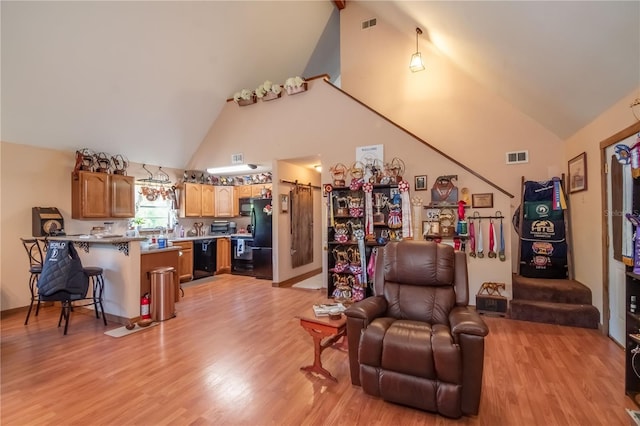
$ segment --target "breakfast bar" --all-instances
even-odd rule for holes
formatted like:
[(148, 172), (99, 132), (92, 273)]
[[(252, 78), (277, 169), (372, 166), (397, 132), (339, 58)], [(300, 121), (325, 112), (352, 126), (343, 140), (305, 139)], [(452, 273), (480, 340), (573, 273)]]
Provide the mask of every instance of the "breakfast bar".
[[(66, 236), (48, 237), (48, 241), (71, 241), (77, 247), (83, 266), (97, 266), (103, 269), (103, 275), (105, 283), (103, 301), (105, 312), (110, 316), (110, 320), (126, 321), (138, 317), (140, 313), (141, 279), (141, 255), (150, 251), (141, 250), (141, 242), (147, 239), (143, 237), (101, 237), (82, 235), (74, 236), (68, 235)], [(154, 251), (176, 251), (176, 257), (178, 248), (169, 247), (164, 249), (158, 249)]]

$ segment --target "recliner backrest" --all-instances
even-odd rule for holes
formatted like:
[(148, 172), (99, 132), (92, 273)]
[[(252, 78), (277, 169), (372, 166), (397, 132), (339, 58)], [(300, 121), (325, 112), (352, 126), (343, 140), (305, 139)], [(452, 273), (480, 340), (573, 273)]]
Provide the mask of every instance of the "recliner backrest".
[(453, 247), (433, 242), (404, 240), (406, 241), (388, 243), (380, 252), (376, 261), (376, 274), (374, 278), (375, 294), (383, 295), (388, 303), (388, 315), (396, 318), (417, 320), (426, 322), (447, 324), (449, 311), (456, 305), (468, 305), (468, 285), (466, 260), (463, 253), (454, 251)]

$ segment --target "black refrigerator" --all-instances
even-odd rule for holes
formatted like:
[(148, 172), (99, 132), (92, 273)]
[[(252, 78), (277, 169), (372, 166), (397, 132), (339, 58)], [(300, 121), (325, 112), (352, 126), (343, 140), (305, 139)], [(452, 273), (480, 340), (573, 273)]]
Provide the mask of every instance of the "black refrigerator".
[(272, 257), (272, 199), (255, 198), (251, 200), (251, 219), (253, 243), (252, 249), (253, 275), (257, 278), (270, 280), (273, 278)]

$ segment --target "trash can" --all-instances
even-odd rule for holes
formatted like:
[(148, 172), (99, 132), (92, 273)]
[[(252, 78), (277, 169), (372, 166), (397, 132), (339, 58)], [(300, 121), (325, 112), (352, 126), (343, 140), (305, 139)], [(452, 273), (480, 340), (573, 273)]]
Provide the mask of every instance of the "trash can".
[(176, 272), (174, 267), (158, 267), (149, 271), (150, 276), (151, 298), (151, 319), (154, 321), (163, 321), (175, 317), (175, 292), (174, 275)]

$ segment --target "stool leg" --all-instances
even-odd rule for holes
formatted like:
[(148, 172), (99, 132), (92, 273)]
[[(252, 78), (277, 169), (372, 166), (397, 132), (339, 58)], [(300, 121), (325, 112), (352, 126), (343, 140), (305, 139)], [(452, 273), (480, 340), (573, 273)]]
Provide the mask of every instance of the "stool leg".
[(99, 319), (98, 305), (97, 286), (97, 280), (99, 276), (93, 276), (93, 275), (89, 277), (91, 279), (92, 285), (92, 295), (94, 307), (95, 314), (97, 319)]
[[(35, 294), (34, 289), (35, 289), (35, 285), (37, 282), (37, 275), (35, 274), (31, 274), (29, 282), (29, 286), (31, 295), (30, 305), (28, 311), (25, 321), (24, 325), (27, 325), (28, 323), (33, 306), (35, 298)], [(38, 315), (39, 307), (39, 299), (36, 311), (36, 316)]]
[(72, 308), (71, 301), (65, 301), (63, 302), (63, 306), (62, 313), (60, 314), (64, 313), (65, 320), (64, 333), (62, 334), (66, 335), (67, 333), (70, 316), (71, 306)]
[[(98, 275), (96, 281), (97, 281), (97, 285), (94, 291), (94, 301), (96, 301), (96, 305), (95, 307), (97, 316), (97, 309), (99, 304), (100, 312), (101, 312), (104, 324), (106, 327), (107, 323), (106, 316), (104, 312), (103, 303), (104, 280), (102, 275)], [(97, 294), (97, 299), (95, 298)]]

